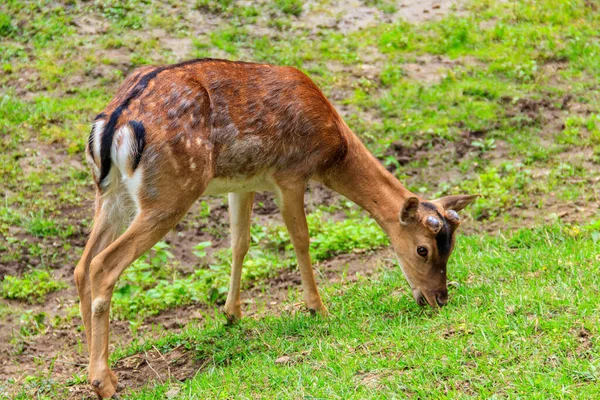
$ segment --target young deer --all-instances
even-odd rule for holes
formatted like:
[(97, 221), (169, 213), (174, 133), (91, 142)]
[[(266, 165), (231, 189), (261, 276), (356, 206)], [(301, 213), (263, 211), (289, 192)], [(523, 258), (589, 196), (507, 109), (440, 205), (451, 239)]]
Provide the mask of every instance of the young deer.
[(305, 74), (294, 68), (210, 59), (199, 59), (168, 66), (140, 68), (126, 79), (111, 102), (95, 119), (86, 151), (97, 188), (93, 229), (74, 275), (80, 298), (80, 307), (90, 353), (89, 379), (98, 395), (106, 399), (116, 394), (117, 378), (108, 365), (109, 309), (114, 287), (123, 270), (171, 230), (201, 195), (229, 193), (233, 258), (230, 288), (224, 309), (230, 319), (240, 318), (240, 280), (243, 261), (250, 242), (250, 223), (254, 191), (274, 191), (296, 253), (307, 308), (322, 314), (328, 313), (317, 290), (309, 253), (309, 236), (304, 208), (305, 186), (310, 179), (318, 181), (366, 209), (389, 236), (416, 302), (441, 307), (447, 303), (446, 265), (453, 248), (459, 220), (457, 212), (473, 201), (476, 196), (451, 196), (428, 202), (407, 190), (375, 159), (348, 127), (320, 90)]

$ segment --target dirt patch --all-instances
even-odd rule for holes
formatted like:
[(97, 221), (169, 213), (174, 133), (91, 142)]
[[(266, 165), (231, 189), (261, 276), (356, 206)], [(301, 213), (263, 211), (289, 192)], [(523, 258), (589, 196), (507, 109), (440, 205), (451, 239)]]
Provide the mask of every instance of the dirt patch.
[(444, 77), (448, 75), (448, 71), (465, 66), (469, 66), (480, 65), (481, 63), (471, 57), (464, 57), (456, 59), (450, 59), (449, 57), (437, 55), (422, 55), (415, 57), (414, 61), (401, 64), (402, 72), (409, 78), (428, 85), (440, 83)]
[(94, 35), (101, 34), (106, 32), (108, 28), (108, 24), (106, 20), (101, 19), (90, 16), (85, 16), (78, 18), (74, 18), (71, 23), (77, 28), (77, 32), (81, 35)]
[(138, 354), (119, 360), (113, 368), (114, 372), (118, 375), (121, 383), (128, 388), (135, 388), (143, 386), (152, 381), (163, 382), (173, 379), (182, 381), (191, 377), (202, 370), (202, 367), (207, 364), (207, 360), (196, 360), (186, 349), (176, 348), (163, 354), (156, 347), (142, 354)]
[(460, 14), (462, 1), (454, 0), (403, 0), (389, 3), (397, 10), (393, 12), (385, 12), (380, 8), (366, 4), (368, 2), (357, 0), (350, 1), (331, 1), (325, 6), (312, 2), (305, 2), (303, 13), (298, 18), (293, 26), (304, 28), (329, 28), (345, 33), (357, 31), (383, 23), (388, 23), (400, 20), (405, 20), (411, 23), (420, 23), (432, 20), (437, 20), (452, 12)]
[(175, 59), (174, 62), (180, 62), (189, 59), (193, 49), (193, 42), (191, 38), (187, 37), (175, 37), (171, 36), (163, 29), (156, 29), (152, 31), (152, 36), (160, 40), (161, 48), (169, 50), (172, 52)]
[[(473, 145), (474, 141), (482, 139), (484, 137), (487, 130), (479, 130), (475, 131), (466, 131), (462, 133), (460, 140), (453, 142), (447, 140), (439, 137), (435, 137), (428, 140), (417, 140), (409, 145), (402, 141), (393, 142), (389, 147), (385, 153), (385, 157), (392, 157), (402, 166), (409, 164), (409, 163), (426, 159), (430, 159), (432, 154), (436, 154), (436, 162), (440, 164), (449, 165), (456, 164), (467, 155), (473, 157), (479, 156), (483, 153), (480, 148)], [(391, 172), (395, 171), (396, 166), (392, 164), (388, 168)], [(429, 165), (429, 169), (435, 169), (436, 165)], [(489, 130), (494, 129), (491, 126)], [(417, 137), (422, 135), (414, 135)]]
[(565, 95), (559, 98), (548, 93), (539, 98), (525, 98), (513, 99), (509, 97), (504, 97), (499, 100), (507, 107), (506, 116), (512, 119), (515, 126), (530, 126), (539, 125), (542, 127), (541, 138), (554, 138), (554, 136), (565, 128), (564, 120), (568, 117), (579, 116), (588, 116), (594, 111), (588, 105), (577, 102), (571, 95)]
[(276, 213), (279, 211), (274, 199), (274, 194), (266, 192), (262, 192), (260, 193), (256, 193), (255, 197), (254, 206), (253, 212), (259, 215), (271, 215)]
[(378, 21), (389, 20), (392, 16), (387, 16), (375, 7), (366, 5), (362, 2), (358, 0), (354, 0), (349, 2), (333, 1), (325, 6), (312, 2), (305, 3), (302, 13), (294, 24), (296, 28), (312, 29), (314, 33), (318, 32), (319, 28), (327, 28), (346, 33), (352, 32), (376, 25)]
[(19, 165), (22, 170), (24, 175), (29, 175), (33, 173), (40, 173), (46, 171), (54, 166), (70, 166), (79, 170), (83, 170), (87, 167), (82, 164), (78, 157), (73, 157), (66, 154), (61, 146), (50, 144), (35, 140), (22, 144), (23, 150), (17, 158)]
[(449, 13), (453, 12), (460, 15), (462, 2), (457, 0), (401, 0), (397, 2), (399, 9), (395, 16), (403, 18), (410, 22), (414, 23), (423, 22), (431, 20), (439, 20)]
[[(113, 366), (113, 370), (119, 378), (119, 391), (131, 391), (153, 383), (159, 384), (169, 381), (183, 381), (192, 377), (203, 369), (211, 359), (202, 360), (196, 359), (192, 352), (179, 347), (164, 353), (155, 347), (150, 350), (121, 359)], [(91, 400), (97, 398), (90, 386), (78, 384), (69, 388), (68, 399), (72, 400), (87, 399)]]

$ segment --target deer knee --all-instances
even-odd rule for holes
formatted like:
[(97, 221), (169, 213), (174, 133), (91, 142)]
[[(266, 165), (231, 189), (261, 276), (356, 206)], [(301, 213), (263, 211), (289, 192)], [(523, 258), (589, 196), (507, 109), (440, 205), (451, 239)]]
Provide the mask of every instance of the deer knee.
[(102, 315), (108, 311), (110, 304), (110, 300), (107, 299), (102, 297), (98, 297), (93, 300), (91, 308), (92, 314), (92, 315), (97, 316), (98, 316)]
[(95, 285), (103, 278), (104, 274), (103, 265), (104, 261), (99, 254), (91, 260), (89, 271), (92, 285)]

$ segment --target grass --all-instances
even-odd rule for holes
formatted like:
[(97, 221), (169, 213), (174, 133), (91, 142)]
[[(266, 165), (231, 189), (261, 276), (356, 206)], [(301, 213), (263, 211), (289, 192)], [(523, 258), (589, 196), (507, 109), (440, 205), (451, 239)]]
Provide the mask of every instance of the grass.
[[(448, 15), (438, 21), (412, 24), (395, 17), (396, 3), (383, 0), (362, 2), (391, 19), (360, 30), (333, 30), (339, 16), (315, 26), (310, 13), (331, 8), (329, 0), (308, 4), (293, 0), (249, 4), (226, 0), (202, 0), (174, 5), (139, 1), (60, 2), (37, 0), (25, 3), (9, 0), (0, 4), (0, 261), (10, 272), (0, 284), (0, 296), (42, 306), (51, 291), (62, 302), (61, 290), (73, 283), (54, 279), (47, 268), (57, 268), (67, 276), (80, 255), (90, 223), (93, 194), (83, 152), (92, 117), (109, 102), (118, 84), (135, 66), (165, 63), (196, 56), (223, 57), (294, 66), (306, 71), (345, 114), (345, 119), (372, 151), (408, 188), (429, 198), (464, 192), (478, 192), (484, 196), (464, 213), (472, 235), (461, 237), (450, 264), (450, 277), (461, 285), (453, 290), (450, 306), (435, 314), (418, 308), (406, 293), (402, 274), (386, 259), (378, 275), (324, 286), (324, 298), (333, 316), (327, 320), (293, 312), (246, 319), (237, 327), (224, 327), (222, 318), (209, 314), (201, 325), (188, 325), (181, 333), (161, 336), (137, 331), (137, 341), (116, 351), (111, 362), (155, 346), (165, 353), (179, 345), (196, 358), (204, 370), (185, 382), (150, 383), (127, 398), (164, 398), (167, 391), (177, 389), (179, 398), (271, 397), (280, 398), (514, 397), (529, 398), (598, 397), (598, 253), (597, 195), (600, 164), (600, 126), (597, 76), (600, 72), (600, 17), (593, 1), (469, 1), (464, 13)], [(227, 293), (230, 252), (225, 248), (227, 224), (209, 218), (219, 214), (218, 199), (207, 199), (174, 236), (203, 231), (204, 237), (185, 241), (193, 260), (181, 261), (172, 245), (161, 243), (124, 273), (113, 298), (112, 318), (128, 320), (137, 326), (169, 309), (190, 304), (219, 305)], [(311, 255), (317, 264), (337, 256), (387, 246), (387, 239), (374, 222), (344, 200), (310, 210)], [(248, 288), (295, 266), (294, 257), (284, 227), (265, 216), (252, 228), (252, 247), (244, 269), (243, 283)], [(65, 380), (76, 386), (85, 380), (79, 375), (57, 380), (42, 361), (37, 372), (0, 382), (0, 398), (64, 398)], [(11, 353), (27, 352), (29, 342), (54, 329), (66, 329), (74, 311), (48, 323), (46, 311), (0, 305), (0, 321), (18, 321)], [(510, 234), (505, 229), (522, 225), (530, 226)], [(302, 300), (292, 289), (290, 305)], [(11, 270), (30, 271), (16, 278)]]
[(449, 269), (459, 286), (451, 292), (451, 305), (436, 313), (421, 309), (401, 290), (406, 284), (399, 270), (389, 265), (375, 278), (361, 278), (357, 283), (329, 285), (324, 296), (332, 315), (328, 320), (298, 313), (244, 320), (238, 327), (226, 327), (221, 318), (211, 319), (199, 326), (189, 326), (181, 333), (119, 350), (113, 360), (156, 346), (164, 353), (181, 345), (204, 364), (203, 371), (185, 383), (171, 382), (149, 387), (127, 397), (133, 399), (159, 399), (174, 386), (180, 386), (180, 398), (272, 397), (277, 398), (388, 398), (410, 396), (437, 398), (475, 395), (479, 397), (574, 398), (594, 398), (600, 394), (598, 385), (600, 361), (598, 350), (599, 314), (597, 303), (600, 267), (597, 243), (600, 224), (580, 228), (556, 225), (537, 229), (523, 229), (508, 237), (482, 236), (461, 238)]
[(13, 299), (22, 300), (31, 303), (41, 303), (45, 300), (45, 296), (49, 293), (54, 292), (67, 287), (67, 283), (54, 280), (49, 271), (39, 269), (35, 269), (19, 277), (6, 276), (0, 284), (0, 296), (7, 299)]

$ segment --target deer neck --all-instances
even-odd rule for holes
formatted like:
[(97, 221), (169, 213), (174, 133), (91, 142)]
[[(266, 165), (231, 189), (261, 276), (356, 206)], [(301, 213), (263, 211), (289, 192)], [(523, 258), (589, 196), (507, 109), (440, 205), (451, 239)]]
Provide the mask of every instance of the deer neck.
[(324, 184), (357, 204), (371, 214), (371, 215), (386, 232), (391, 233), (393, 227), (399, 224), (399, 212), (405, 200), (414, 195), (401, 184), (390, 172), (385, 169), (352, 132), (347, 135), (348, 143), (348, 150), (344, 159), (330, 169), (321, 179)]

